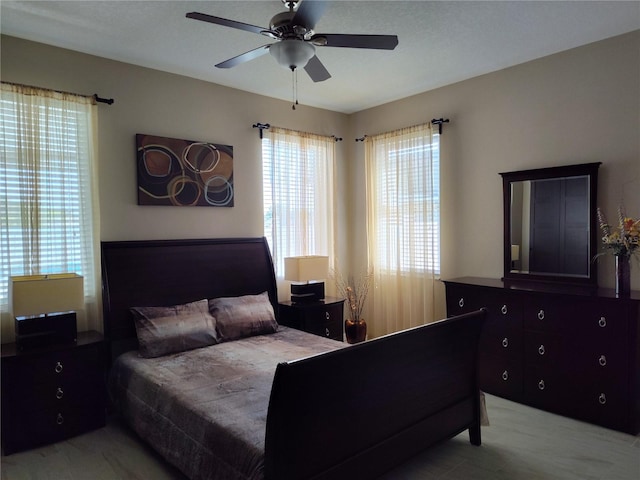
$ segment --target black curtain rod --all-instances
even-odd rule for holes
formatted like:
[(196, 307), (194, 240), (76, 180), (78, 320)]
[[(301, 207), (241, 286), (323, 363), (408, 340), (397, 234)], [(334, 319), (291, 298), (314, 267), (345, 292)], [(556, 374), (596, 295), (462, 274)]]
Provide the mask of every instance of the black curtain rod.
[(70, 95), (78, 96), (87, 98), (90, 97), (94, 99), (94, 101), (110, 105), (114, 103), (114, 99), (108, 99), (99, 97), (98, 94), (93, 94), (92, 96), (80, 94), (72, 92), (65, 91), (40, 87), (36, 86), (3, 81), (3, 83), (16, 86), (51, 91), (63, 94)]
[[(451, 121), (448, 119), (440, 118), (438, 119), (432, 119), (431, 122), (434, 125), (438, 125), (439, 129), (439, 134), (442, 134), (442, 126), (444, 123), (448, 123)], [(355, 139), (356, 142), (364, 142), (364, 141), (367, 137), (366, 133), (365, 135)]]
[(258, 128), (259, 130), (259, 135), (260, 139), (263, 139), (263, 131), (264, 129), (268, 129), (270, 128), (270, 124), (266, 123), (267, 124), (260, 123), (256, 123), (251, 126), (254, 128)]
[(114, 99), (112, 98), (108, 99), (99, 97), (98, 94), (94, 94), (93, 97), (96, 102), (104, 103), (110, 105), (111, 105), (114, 103)]
[[(259, 122), (252, 125), (253, 128), (257, 128), (259, 129), (259, 133), (260, 139), (263, 139), (263, 130), (268, 129), (272, 126), (271, 125), (267, 123), (259, 123)], [(331, 135), (332, 139), (333, 137), (336, 142), (342, 141), (343, 139), (342, 137), (338, 137), (335, 135)]]
[(442, 132), (442, 127), (443, 123), (448, 123), (451, 121), (448, 119), (440, 118), (438, 119), (432, 119), (431, 122), (432, 124), (437, 125), (438, 125), (439, 129), (439, 133), (441, 136)]

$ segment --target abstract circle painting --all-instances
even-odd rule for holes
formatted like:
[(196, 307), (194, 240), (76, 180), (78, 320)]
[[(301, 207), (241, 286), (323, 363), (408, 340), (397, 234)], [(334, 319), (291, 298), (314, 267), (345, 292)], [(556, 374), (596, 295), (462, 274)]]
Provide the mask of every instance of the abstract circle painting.
[(234, 203), (233, 164), (233, 146), (197, 141), (185, 140), (141, 134), (136, 134), (137, 162), (138, 205), (195, 206), (233, 207)]

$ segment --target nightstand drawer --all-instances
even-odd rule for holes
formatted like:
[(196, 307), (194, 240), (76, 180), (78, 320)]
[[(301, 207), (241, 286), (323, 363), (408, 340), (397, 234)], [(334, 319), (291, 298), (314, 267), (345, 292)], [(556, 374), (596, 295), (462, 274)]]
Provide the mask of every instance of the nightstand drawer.
[(6, 454), (31, 448), (63, 440), (100, 427), (104, 426), (106, 422), (104, 408), (101, 404), (87, 405), (82, 407), (70, 406), (55, 409), (33, 412), (29, 415), (24, 415), (19, 421), (11, 422), (2, 428), (8, 428), (11, 441), (9, 445), (4, 445)]
[(324, 322), (311, 322), (307, 324), (307, 331), (317, 335), (335, 339), (341, 341), (343, 336), (343, 322), (339, 320), (338, 321)]
[(96, 370), (100, 370), (102, 361), (100, 348), (77, 348), (72, 350), (49, 353), (25, 358), (6, 360), (12, 363), (13, 389), (17, 396), (29, 396), (37, 390), (54, 388), (62, 384), (81, 383), (95, 374)]
[(102, 379), (94, 373), (92, 373), (79, 381), (69, 382), (62, 381), (54, 385), (48, 385), (44, 384), (33, 385), (28, 394), (24, 395), (18, 390), (11, 392), (9, 395), (14, 406), (14, 413), (20, 414), (25, 413), (53, 408), (69, 407), (78, 408), (101, 401), (100, 396), (104, 395)]

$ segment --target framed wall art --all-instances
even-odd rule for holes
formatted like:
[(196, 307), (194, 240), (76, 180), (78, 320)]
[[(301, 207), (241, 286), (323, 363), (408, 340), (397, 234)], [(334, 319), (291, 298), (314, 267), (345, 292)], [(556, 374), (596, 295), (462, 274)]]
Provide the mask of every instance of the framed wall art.
[(199, 206), (230, 207), (234, 206), (233, 163), (233, 147), (200, 141), (185, 140), (141, 134), (136, 134), (138, 201), (138, 205)]

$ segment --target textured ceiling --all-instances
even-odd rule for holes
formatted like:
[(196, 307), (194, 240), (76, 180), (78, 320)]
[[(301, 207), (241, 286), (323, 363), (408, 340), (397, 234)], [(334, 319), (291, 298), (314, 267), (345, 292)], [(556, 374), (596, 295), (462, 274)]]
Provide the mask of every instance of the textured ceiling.
[[(434, 1), (331, 1), (314, 31), (324, 33), (393, 34), (399, 37), (399, 47), (390, 51), (319, 47), (316, 53), (333, 77), (326, 81), (314, 84), (301, 69), (298, 78), (299, 100), (301, 104), (350, 113), (630, 31), (640, 29), (640, 1)], [(184, 18), (187, 12), (196, 11), (255, 25), (267, 27), (271, 16), (285, 10), (280, 0), (241, 1), (19, 1), (1, 0), (0, 5), (0, 31), (5, 34), (142, 66), (188, 76), (288, 101), (292, 100), (292, 74), (267, 55), (231, 69), (216, 69), (214, 64), (273, 41), (264, 36)]]

